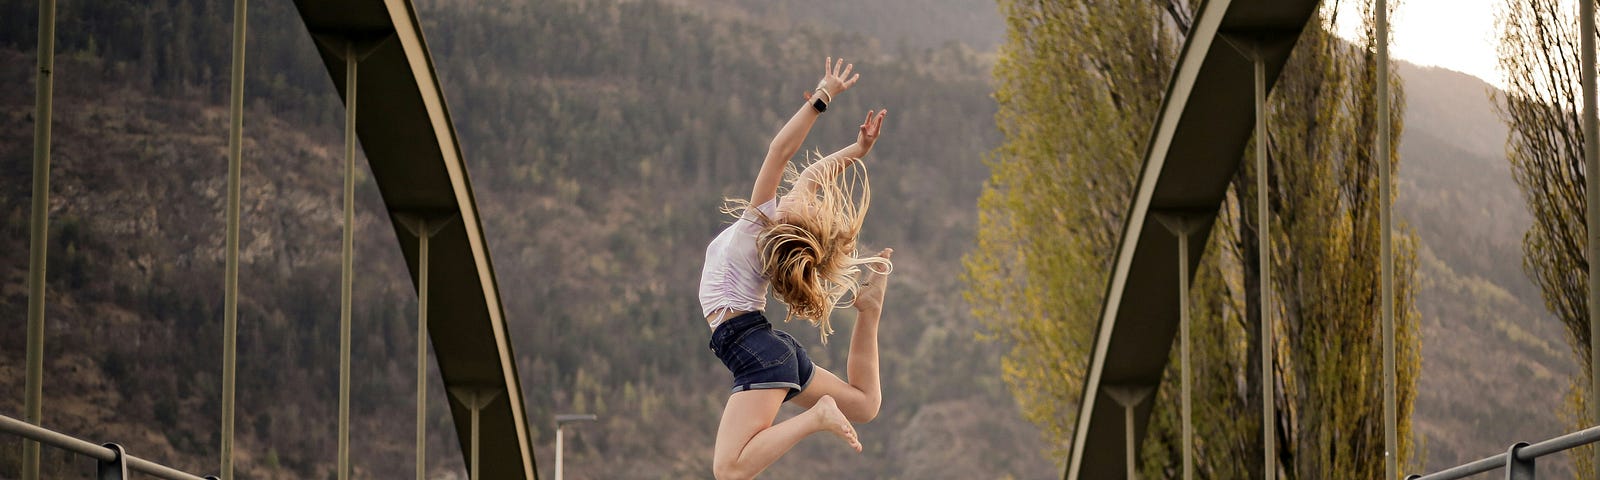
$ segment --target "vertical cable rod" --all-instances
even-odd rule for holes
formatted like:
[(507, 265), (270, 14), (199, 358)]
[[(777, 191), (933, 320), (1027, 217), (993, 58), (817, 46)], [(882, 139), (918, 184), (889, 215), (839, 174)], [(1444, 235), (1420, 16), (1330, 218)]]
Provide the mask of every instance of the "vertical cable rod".
[(244, 71), (247, 18), (247, 0), (235, 0), (231, 84), (229, 149), (227, 193), (224, 322), (221, 422), (220, 473), (222, 480), (233, 480), (233, 453), (235, 413), (235, 391), (237, 356), (237, 304), (239, 261), (240, 212)]
[(495, 389), (475, 386), (459, 386), (457, 387), (448, 387), (448, 393), (456, 398), (455, 399), (470, 410), (470, 425), (471, 429), (469, 449), (469, 480), (480, 480), (480, 443), (481, 438), (480, 425), (480, 412), (498, 396), (499, 391)]
[[(1600, 173), (1600, 123), (1597, 119), (1596, 91), (1595, 12), (1594, 0), (1579, 0), (1580, 48), (1581, 83), (1583, 103), (1583, 117), (1581, 121), (1583, 133), (1587, 208), (1586, 212), (1588, 240), (1588, 308), (1590, 339), (1590, 361), (1591, 387), (1588, 402), (1591, 424), (1600, 424), (1600, 356), (1595, 355), (1600, 349), (1600, 341), (1595, 335), (1600, 317), (1600, 270), (1600, 190), (1597, 185), (1596, 175)], [(1600, 448), (1594, 448), (1593, 463), (1596, 475), (1600, 477)]]
[[(55, 16), (55, 0), (40, 0), (39, 13), (34, 145), (32, 199), (30, 225), (30, 254), (28, 318), (26, 328), (27, 343), (25, 385), (25, 421), (39, 426), (42, 421), (42, 392), (44, 328), (48, 230), (49, 196), (50, 136), (52, 106)], [(23, 440), (23, 480), (38, 480), (40, 473), (40, 444), (32, 440)]]
[(1190, 282), (1189, 237), (1204, 225), (1204, 220), (1188, 211), (1175, 210), (1156, 212), (1154, 217), (1178, 240), (1178, 267), (1180, 371), (1181, 389), (1181, 418), (1182, 480), (1193, 479), (1192, 379), (1191, 350), (1191, 318), (1189, 292)]
[(472, 394), (471, 421), (472, 436), (470, 450), (471, 463), (470, 474), (470, 480), (481, 480), (480, 473), (481, 462), (480, 461), (480, 446), (481, 442), (480, 419), (480, 412), (483, 405), (479, 403), (481, 394), (476, 392)]
[(350, 425), (349, 427), (351, 318), (353, 270), (354, 206), (354, 192), (357, 98), (357, 69), (359, 61), (353, 41), (344, 41), (346, 69), (345, 173), (343, 189), (344, 197), (341, 286), (339, 383), (337, 475), (338, 480), (347, 480), (349, 473)]
[(429, 243), (432, 232), (428, 219), (424, 217), (418, 221), (419, 225), (416, 233), (419, 239), (418, 268), (419, 285), (418, 290), (417, 378), (416, 449), (416, 480), (426, 480), (426, 446), (427, 361), (429, 285)]
[(1276, 448), (1275, 421), (1275, 402), (1273, 376), (1273, 354), (1275, 343), (1273, 332), (1272, 306), (1270, 294), (1271, 258), (1270, 217), (1268, 195), (1268, 174), (1266, 104), (1266, 68), (1261, 44), (1257, 43), (1253, 48), (1256, 125), (1256, 174), (1257, 178), (1259, 267), (1260, 273), (1259, 284), (1261, 360), (1263, 449), (1265, 480), (1275, 480), (1277, 467), (1274, 461)]
[(1388, 9), (1386, 0), (1375, 0), (1376, 32), (1376, 77), (1374, 81), (1376, 92), (1376, 108), (1377, 140), (1374, 147), (1380, 175), (1380, 259), (1382, 360), (1383, 378), (1382, 392), (1384, 431), (1384, 478), (1390, 480), (1397, 479), (1398, 441), (1397, 427), (1395, 326), (1394, 285), (1394, 268), (1392, 238), (1392, 223), (1391, 120), (1389, 92), (1389, 40)]
[(1189, 234), (1187, 221), (1180, 221), (1180, 228), (1177, 232), (1179, 245), (1180, 348), (1181, 388), (1182, 442), (1183, 480), (1193, 480), (1193, 457), (1192, 398), (1191, 381), (1193, 374), (1191, 367), (1191, 320), (1189, 294)]

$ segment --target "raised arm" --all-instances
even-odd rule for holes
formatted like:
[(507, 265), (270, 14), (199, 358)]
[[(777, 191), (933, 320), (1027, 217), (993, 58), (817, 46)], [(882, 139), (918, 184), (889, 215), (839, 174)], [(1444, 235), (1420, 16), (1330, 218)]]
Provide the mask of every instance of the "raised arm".
[[(760, 205), (775, 197), (789, 160), (797, 153), (810, 129), (821, 112), (813, 107), (812, 100), (808, 95), (808, 100), (779, 131), (772, 141), (753, 188), (750, 199), (751, 205)], [(846, 65), (842, 58), (836, 62), (830, 57), (825, 60), (825, 72), (813, 95), (820, 96), (825, 104), (854, 85), (860, 74), (851, 75), (853, 64)]]
[(842, 172), (854, 162), (865, 158), (870, 152), (880, 134), (887, 113), (887, 109), (880, 111), (869, 111), (865, 120), (859, 128), (858, 138), (856, 142), (839, 150), (806, 168), (795, 185), (793, 191), (802, 195), (814, 193), (820, 182)]

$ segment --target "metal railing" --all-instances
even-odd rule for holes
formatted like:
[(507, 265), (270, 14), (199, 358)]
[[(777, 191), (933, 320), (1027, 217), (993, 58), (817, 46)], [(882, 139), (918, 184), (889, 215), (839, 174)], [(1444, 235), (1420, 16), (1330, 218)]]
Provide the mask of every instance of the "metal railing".
[(1507, 468), (1507, 480), (1534, 480), (1536, 476), (1536, 459), (1545, 456), (1568, 450), (1600, 441), (1600, 425), (1533, 444), (1520, 442), (1513, 445), (1505, 452), (1427, 475), (1410, 475), (1405, 480), (1451, 480), (1465, 478), (1503, 468)]
[(216, 476), (197, 476), (127, 454), (121, 446), (113, 443), (99, 445), (19, 420), (5, 415), (0, 415), (0, 433), (12, 434), (23, 438), (95, 459), (98, 463), (96, 478), (100, 480), (120, 480), (129, 478), (128, 471), (134, 471), (169, 480), (217, 480)]

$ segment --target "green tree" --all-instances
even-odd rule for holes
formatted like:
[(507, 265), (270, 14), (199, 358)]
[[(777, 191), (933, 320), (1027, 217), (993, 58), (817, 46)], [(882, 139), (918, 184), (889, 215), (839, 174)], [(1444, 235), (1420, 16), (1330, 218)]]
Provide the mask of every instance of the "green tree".
[(1008, 25), (1008, 36), (995, 66), (997, 123), (1007, 140), (987, 160), (992, 173), (979, 200), (978, 246), (965, 258), (968, 299), (976, 316), (988, 322), (997, 336), (1013, 348), (1003, 361), (1003, 374), (1026, 417), (1044, 429), (1051, 448), (1059, 454), (1067, 447), (1076, 406), (1066, 399), (1078, 399), (1104, 283), (1139, 164), (1139, 151), (1160, 103), (1163, 81), (1173, 64), (1181, 34), (1173, 24), (1159, 20), (1163, 8), (1148, 1), (1079, 2), (1027, 2), (1006, 0), (998, 3)]
[[(1587, 426), (1585, 387), (1591, 375), (1589, 316), (1587, 312), (1588, 269), (1586, 211), (1586, 175), (1583, 164), (1583, 144), (1579, 116), (1580, 69), (1576, 11), (1577, 3), (1528, 0), (1509, 0), (1503, 4), (1498, 21), (1501, 32), (1498, 55), (1507, 90), (1495, 103), (1499, 114), (1509, 127), (1506, 152), (1511, 168), (1534, 220), (1523, 238), (1523, 269), (1540, 289), (1546, 308), (1566, 325), (1568, 345), (1578, 360), (1582, 374), (1571, 382), (1568, 418), (1574, 427)], [(1591, 447), (1573, 456), (1583, 479), (1593, 476)]]
[[(1169, 11), (1169, 23), (1159, 22), (1160, 9), (1129, 1), (1128, 18), (1048, 29), (1033, 6), (1007, 9), (1013, 36), (996, 68), (1001, 113), (997, 117), (1008, 142), (990, 158), (994, 173), (981, 199), (979, 245), (967, 258), (969, 296), (975, 311), (1012, 349), (1005, 359), (1005, 377), (1028, 417), (1045, 428), (1054, 449), (1064, 449), (1069, 440), (1103, 285), (1149, 119), (1163, 89), (1158, 82), (1119, 82), (1115, 95), (1095, 96), (1070, 87), (1106, 78), (1058, 59), (1088, 56), (1087, 64), (1115, 64), (1162, 81), (1170, 64), (1144, 63), (1153, 57), (1170, 63), (1170, 42), (1151, 45), (1169, 56), (1126, 56), (1095, 48), (1099, 37), (1156, 38), (1183, 21), (1182, 8)], [(1339, 14), (1332, 5), (1305, 30), (1270, 99), (1268, 145), (1272, 184), (1275, 313), (1271, 317), (1280, 341), (1273, 371), (1278, 388), (1279, 461), (1288, 478), (1381, 477), (1383, 445), (1378, 309), (1379, 204), (1372, 90), (1376, 66), (1371, 50), (1343, 42), (1321, 27)], [(1196, 396), (1197, 458), (1198, 470), (1214, 478), (1248, 478), (1261, 476), (1259, 357), (1254, 164), (1247, 160), (1231, 185), (1194, 286)], [(1406, 438), (1419, 358), (1411, 291), (1415, 272), (1413, 236), (1401, 235), (1396, 243), (1400, 432)], [(1173, 476), (1180, 469), (1175, 362), (1169, 369), (1143, 450), (1143, 471), (1153, 477)], [(1102, 117), (1123, 115), (1122, 123), (1100, 124)], [(1400, 458), (1410, 458), (1410, 443), (1402, 440)], [(1389, 119), (1398, 132), (1399, 109)], [(1387, 79), (1398, 93), (1398, 77)], [(1136, 98), (1142, 108), (1126, 108)]]

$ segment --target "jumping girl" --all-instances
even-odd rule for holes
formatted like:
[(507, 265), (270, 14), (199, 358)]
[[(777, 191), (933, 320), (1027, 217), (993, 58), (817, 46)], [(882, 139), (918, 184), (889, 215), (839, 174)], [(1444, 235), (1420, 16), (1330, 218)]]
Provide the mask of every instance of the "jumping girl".
[[(730, 200), (726, 212), (739, 214), (708, 246), (699, 291), (701, 307), (712, 332), (710, 348), (733, 375), (733, 387), (718, 430), (714, 454), (714, 474), (717, 479), (747, 479), (759, 474), (806, 436), (823, 431), (833, 433), (858, 452), (862, 448), (851, 422), (868, 422), (877, 415), (882, 399), (879, 379), (877, 333), (889, 271), (891, 248), (865, 259), (856, 255), (856, 240), (870, 202), (870, 190), (862, 161), (877, 139), (887, 111), (868, 112), (855, 143), (815, 162), (796, 175), (787, 167), (812, 126), (833, 99), (854, 85), (860, 75), (850, 75), (854, 66), (826, 59), (825, 74), (806, 102), (781, 129), (771, 143), (748, 200)], [(858, 314), (851, 341), (847, 367), (848, 383), (809, 360), (804, 348), (787, 333), (773, 328), (763, 313), (768, 285), (789, 309), (789, 317), (804, 318), (820, 329), (824, 343), (831, 332), (829, 316), (848, 293)], [(773, 424), (782, 403), (791, 401), (808, 410), (783, 422)], [(790, 187), (780, 199), (777, 188), (787, 175)], [(859, 205), (851, 196), (859, 188)]]

